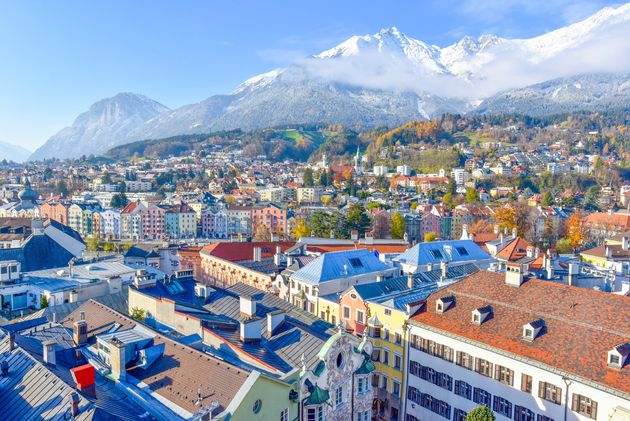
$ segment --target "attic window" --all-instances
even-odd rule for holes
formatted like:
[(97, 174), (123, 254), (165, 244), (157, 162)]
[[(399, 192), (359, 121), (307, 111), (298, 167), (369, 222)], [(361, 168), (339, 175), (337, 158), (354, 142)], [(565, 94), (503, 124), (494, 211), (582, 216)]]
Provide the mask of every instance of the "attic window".
[(454, 305), (455, 301), (455, 296), (446, 296), (448, 297), (443, 297), (436, 300), (436, 312), (439, 313), (443, 313), (447, 311), (450, 307)]
[(349, 261), (352, 267), (355, 268), (363, 267), (363, 264), (360, 259), (356, 258), (350, 258)]
[(438, 259), (444, 258), (440, 250), (430, 250), (431, 254), (432, 254), (433, 258)]
[(612, 353), (609, 357), (609, 365), (619, 367), (620, 365), (620, 360), (621, 362), (620, 356), (613, 354)]
[(534, 333), (532, 329), (527, 329), (527, 327), (524, 331), (524, 337), (529, 339), (533, 339), (533, 337)]
[(484, 307), (478, 308), (472, 311), (472, 323), (480, 325), (484, 323), (487, 320), (491, 319), (493, 314), (493, 310), (492, 306), (486, 306)]
[(456, 249), (460, 256), (468, 256), (469, 254), (465, 247), (456, 247)]

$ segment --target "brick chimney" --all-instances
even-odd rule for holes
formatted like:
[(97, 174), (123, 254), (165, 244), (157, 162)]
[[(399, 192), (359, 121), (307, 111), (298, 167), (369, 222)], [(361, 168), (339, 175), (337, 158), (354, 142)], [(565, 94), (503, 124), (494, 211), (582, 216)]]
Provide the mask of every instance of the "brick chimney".
[(88, 326), (85, 320), (85, 315), (84, 311), (80, 311), (80, 320), (74, 322), (73, 327), (73, 339), (76, 345), (83, 345), (87, 343), (87, 331)]
[(111, 373), (114, 379), (123, 381), (126, 380), (126, 345), (119, 339), (114, 336), (109, 342), (110, 359), (110, 363)]
[(43, 362), (52, 366), (56, 366), (56, 341), (52, 340), (47, 340), (42, 343), (43, 349)]
[(80, 400), (79, 396), (77, 392), (73, 391), (68, 396), (68, 401), (70, 408), (70, 414), (73, 418), (79, 415), (80, 411), (79, 404), (80, 404)]
[(414, 273), (410, 272), (408, 272), (407, 277), (407, 288), (409, 289), (413, 289), (414, 285)]

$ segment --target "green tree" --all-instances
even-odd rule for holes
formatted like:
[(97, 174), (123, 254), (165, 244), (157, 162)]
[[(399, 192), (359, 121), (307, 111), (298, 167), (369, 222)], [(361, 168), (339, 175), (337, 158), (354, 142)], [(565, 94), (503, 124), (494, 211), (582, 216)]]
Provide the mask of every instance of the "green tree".
[[(442, 199), (442, 203), (446, 206), (448, 206), (451, 204), (452, 198), (453, 196), (451, 192), (449, 192), (445, 194)], [(416, 206), (417, 208), (417, 204), (416, 202)]]
[(395, 212), (392, 216), (392, 239), (400, 239), (404, 238), (405, 230), (405, 220), (403, 216), (399, 212)]
[(495, 417), (493, 412), (486, 406), (478, 406), (478, 407), (469, 412), (466, 417), (464, 421), (495, 421)]
[(59, 180), (56, 184), (55, 190), (56, 194), (63, 196), (67, 196), (69, 192), (68, 189), (67, 185), (64, 180)]
[(105, 172), (102, 176), (101, 178), (101, 182), (104, 184), (111, 184), (113, 183), (111, 175), (107, 172)]
[(475, 203), (479, 202), (480, 199), (479, 194), (477, 190), (473, 188), (468, 188), (466, 191), (465, 202), (468, 203)]
[(309, 236), (311, 232), (315, 234), (315, 236), (325, 238), (329, 238), (332, 227), (331, 222), (331, 216), (328, 212), (318, 211), (311, 215), (308, 226), (310, 230)]
[(43, 175), (43, 180), (46, 182), (50, 180), (53, 176), (53, 172), (51, 168), (50, 167), (46, 167), (46, 168)]
[(597, 201), (599, 196), (600, 190), (598, 186), (591, 186), (587, 191), (584, 197), (584, 201), (583, 203), (584, 209), (589, 210), (598, 210), (599, 208)]
[(48, 300), (46, 296), (44, 295), (42, 295), (40, 299), (40, 308), (43, 309), (48, 307)]
[(437, 238), (437, 233), (433, 231), (429, 231), (431, 232), (427, 232), (424, 236), (424, 242), (431, 242), (436, 240)]
[(121, 181), (118, 185), (118, 191), (121, 193), (126, 193), (127, 189), (126, 183), (123, 181)]
[(307, 168), (304, 170), (303, 177), (303, 186), (306, 187), (313, 187), (314, 185), (314, 180), (313, 171), (311, 168)]
[(346, 216), (346, 225), (349, 231), (356, 230), (358, 231), (360, 236), (364, 236), (365, 232), (369, 230), (371, 223), (370, 219), (367, 214), (363, 206), (359, 204), (354, 204), (350, 206), (350, 207)]
[(571, 245), (569, 240), (565, 238), (562, 238), (556, 242), (556, 248), (558, 253), (561, 254), (568, 254), (573, 253), (573, 248)]
[(542, 203), (543, 206), (548, 206), (552, 205), (554, 200), (552, 194), (549, 190), (544, 193)]

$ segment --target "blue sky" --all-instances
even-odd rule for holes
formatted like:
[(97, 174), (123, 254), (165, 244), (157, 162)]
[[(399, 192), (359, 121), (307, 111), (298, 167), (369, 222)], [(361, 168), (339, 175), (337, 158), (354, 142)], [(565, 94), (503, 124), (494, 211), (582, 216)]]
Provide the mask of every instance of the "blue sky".
[(62, 127), (70, 125), (76, 116), (97, 100), (125, 91), (142, 93), (172, 108), (201, 100), (213, 94), (230, 92), (236, 85), (251, 76), (288, 64), (298, 58), (330, 48), (353, 35), (377, 32), (380, 28), (395, 26), (409, 36), (442, 46), (455, 42), (463, 36), (490, 33), (510, 38), (535, 36), (582, 19), (605, 6), (619, 3), (594, 0), (448, 0), (274, 1), (253, 0), (241, 1), (190, 1), (128, 0), (92, 1), (0, 0), (0, 139), (34, 149)]

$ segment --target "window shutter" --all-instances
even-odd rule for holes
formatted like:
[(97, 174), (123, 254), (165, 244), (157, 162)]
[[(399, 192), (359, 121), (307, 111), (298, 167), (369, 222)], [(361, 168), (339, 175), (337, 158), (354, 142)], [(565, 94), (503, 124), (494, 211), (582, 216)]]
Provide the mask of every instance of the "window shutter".
[(543, 398), (544, 396), (544, 382), (540, 381), (542, 382), (539, 382), (538, 395), (538, 397)]
[(578, 411), (579, 407), (579, 395), (578, 395), (574, 393), (572, 397), (572, 410), (576, 412)]
[(591, 401), (591, 413), (590, 418), (595, 419), (597, 419), (597, 402), (595, 401)]
[(499, 380), (500, 376), (499, 369), (500, 366), (499, 365), (495, 365), (494, 375), (494, 379), (497, 380)]

